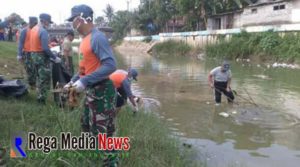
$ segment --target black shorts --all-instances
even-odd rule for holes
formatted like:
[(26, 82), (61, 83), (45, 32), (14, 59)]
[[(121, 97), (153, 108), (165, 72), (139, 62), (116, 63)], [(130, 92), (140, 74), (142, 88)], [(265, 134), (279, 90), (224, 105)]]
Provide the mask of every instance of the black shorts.
[(125, 90), (121, 87), (122, 88), (118, 88), (117, 91), (118, 92), (117, 97), (117, 101), (116, 106), (117, 108), (121, 107), (125, 104), (127, 100), (127, 96)]

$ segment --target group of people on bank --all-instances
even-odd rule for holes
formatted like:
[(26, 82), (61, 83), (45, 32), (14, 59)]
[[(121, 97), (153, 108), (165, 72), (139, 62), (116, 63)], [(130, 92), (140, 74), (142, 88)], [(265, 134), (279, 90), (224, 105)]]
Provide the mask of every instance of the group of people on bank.
[[(84, 109), (82, 113), (81, 121), (82, 131), (89, 132), (93, 135), (100, 133), (106, 133), (108, 137), (112, 136), (115, 131), (115, 124), (116, 110), (123, 106), (128, 97), (135, 108), (134, 112), (138, 111), (130, 85), (132, 80), (137, 80), (138, 73), (136, 69), (131, 68), (127, 71), (123, 70), (117, 70), (117, 63), (109, 42), (105, 35), (93, 26), (93, 12), (92, 8), (86, 5), (76, 5), (71, 10), (71, 16), (66, 20), (72, 23), (73, 28), (82, 38), (79, 49), (80, 53), (78, 66), (78, 71), (64, 87), (65, 90), (72, 86), (78, 93), (85, 92)], [(63, 58), (50, 51), (49, 44), (49, 38), (47, 30), (52, 23), (51, 16), (46, 13), (39, 14), (39, 23), (37, 17), (30, 17), (28, 26), (22, 29), (20, 36), (20, 40), (18, 44), (18, 52), (17, 57), (18, 61), (23, 62), (28, 76), (28, 83), (32, 88), (36, 88), (37, 92), (37, 99), (38, 103), (45, 104), (50, 90), (51, 71), (50, 67), (50, 63), (63, 63), (71, 75), (73, 73), (72, 52), (72, 47), (71, 42), (74, 38), (74, 33), (70, 32), (68, 33), (62, 46), (62, 52)], [(118, 163), (115, 156), (109, 157), (104, 161), (104, 166), (114, 166)], [(5, 21), (0, 23), (1, 28), (7, 26), (9, 22), (14, 22), (14, 18), (10, 17)]]

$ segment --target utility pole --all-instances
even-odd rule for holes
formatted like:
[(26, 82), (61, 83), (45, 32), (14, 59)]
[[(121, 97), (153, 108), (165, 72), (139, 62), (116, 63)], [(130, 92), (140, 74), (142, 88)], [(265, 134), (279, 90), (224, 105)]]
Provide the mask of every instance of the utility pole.
[[(129, 26), (128, 24), (129, 32), (129, 39), (131, 42), (131, 18), (129, 18), (129, 22), (128, 21)], [(130, 13), (129, 10), (129, 5), (131, 1), (132, 0), (127, 0), (127, 10), (128, 14), (127, 12), (128, 16), (128, 18)], [(129, 66), (131, 69), (132, 65), (132, 56), (130, 53), (130, 66)]]
[(130, 1), (128, 0), (127, 1), (127, 10), (129, 13), (129, 5)]

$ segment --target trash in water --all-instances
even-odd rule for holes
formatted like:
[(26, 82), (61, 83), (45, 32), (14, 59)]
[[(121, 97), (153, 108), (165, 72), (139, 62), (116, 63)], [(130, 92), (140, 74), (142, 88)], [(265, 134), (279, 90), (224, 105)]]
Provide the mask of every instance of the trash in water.
[(209, 103), (211, 102), (206, 102), (207, 105), (211, 104)]
[(183, 146), (189, 148), (193, 147), (192, 146), (192, 144), (183, 143)]
[(242, 115), (243, 115), (247, 113), (247, 110), (243, 110), (241, 111)]
[(230, 116), (229, 115), (229, 114), (225, 112), (222, 112), (218, 114), (221, 116), (226, 117)]
[(180, 126), (182, 124), (178, 123), (174, 123), (175, 126)]
[(232, 114), (237, 114), (237, 112), (236, 111), (232, 111)]
[(268, 80), (271, 79), (271, 78), (265, 75), (252, 75), (255, 77)]
[(183, 90), (179, 90), (179, 93), (185, 93), (187, 91)]
[(173, 121), (173, 119), (172, 118), (168, 118), (167, 121)]

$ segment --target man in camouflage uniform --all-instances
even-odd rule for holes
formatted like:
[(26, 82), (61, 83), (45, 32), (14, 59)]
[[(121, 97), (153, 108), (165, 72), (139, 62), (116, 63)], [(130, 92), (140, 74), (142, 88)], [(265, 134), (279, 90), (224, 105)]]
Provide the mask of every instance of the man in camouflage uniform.
[[(109, 78), (109, 75), (113, 73), (116, 69), (116, 62), (109, 43), (105, 35), (93, 26), (93, 11), (88, 5), (79, 5), (73, 7), (71, 11), (71, 17), (67, 20), (73, 22), (73, 28), (77, 30), (79, 34), (83, 36), (80, 46), (80, 51), (82, 55), (79, 65), (79, 73), (74, 76), (71, 82), (66, 85), (65, 90), (72, 86), (79, 92), (86, 90), (86, 95), (84, 103), (84, 111), (81, 118), (82, 127), (83, 131), (88, 132), (95, 136), (101, 133), (106, 133), (108, 137), (112, 137), (115, 130), (115, 124), (114, 124), (116, 113), (115, 109), (116, 93), (113, 83)], [(117, 162), (116, 156), (108, 156), (112, 152), (105, 152), (106, 157), (103, 163), (104, 166), (116, 166)]]
[(48, 91), (50, 90), (50, 82), (51, 76), (50, 63), (50, 59), (56, 63), (60, 63), (61, 62), (60, 58), (54, 55), (50, 50), (48, 44), (49, 40), (48, 37), (48, 33), (46, 30), (52, 22), (51, 20), (51, 16), (48, 14), (43, 13), (39, 15), (40, 23), (32, 28), (31, 33), (30, 43), (31, 51), (32, 51), (31, 55), (34, 65), (35, 70), (37, 75), (37, 99), (39, 103), (44, 104), (46, 103)]
[(25, 71), (26, 69), (28, 83), (31, 88), (34, 89), (36, 85), (36, 74), (33, 62), (30, 54), (31, 50), (30, 45), (30, 33), (32, 28), (36, 25), (38, 20), (37, 19), (36, 17), (29, 17), (29, 26), (24, 27), (21, 31), (18, 46), (18, 55), (17, 57), (18, 61), (22, 62), (24, 63)]

